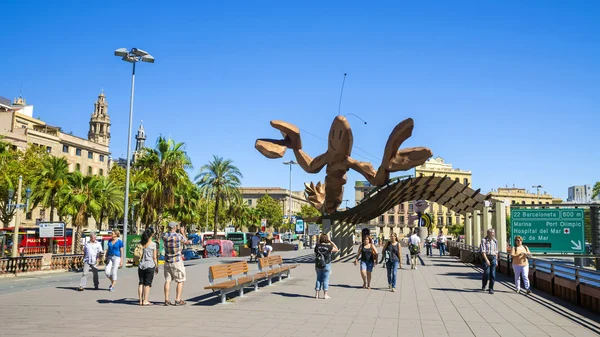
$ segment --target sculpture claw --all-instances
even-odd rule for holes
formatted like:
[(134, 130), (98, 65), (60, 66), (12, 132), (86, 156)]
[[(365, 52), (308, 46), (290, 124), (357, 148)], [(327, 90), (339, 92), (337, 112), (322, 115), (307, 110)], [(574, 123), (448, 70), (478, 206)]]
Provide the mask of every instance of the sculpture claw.
[(429, 148), (421, 147), (416, 147), (412, 148), (408, 148), (397, 151), (395, 156), (391, 159), (387, 166), (387, 170), (392, 172), (399, 171), (405, 171), (420, 165), (424, 163), (432, 156), (432, 152)]
[(305, 188), (305, 195), (310, 204), (318, 210), (322, 212), (323, 211), (323, 207), (325, 200), (325, 184), (321, 184), (319, 181), (316, 186), (312, 181), (310, 184), (304, 182)]
[(287, 147), (284, 140), (261, 139), (257, 139), (255, 143), (255, 148), (262, 154), (266, 157), (271, 159), (282, 158), (286, 151)]
[(290, 149), (298, 150), (302, 149), (302, 145), (299, 128), (292, 124), (282, 121), (274, 120), (270, 122), (270, 123), (273, 128), (280, 130), (280, 131), (286, 142), (286, 146)]

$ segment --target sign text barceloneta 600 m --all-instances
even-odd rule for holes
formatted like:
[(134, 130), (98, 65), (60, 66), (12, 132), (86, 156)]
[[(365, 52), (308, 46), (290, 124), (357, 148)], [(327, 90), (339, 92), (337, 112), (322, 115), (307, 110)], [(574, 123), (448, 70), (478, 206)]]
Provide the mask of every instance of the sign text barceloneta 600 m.
[(533, 252), (560, 253), (585, 253), (584, 225), (584, 210), (580, 209), (511, 209), (511, 244), (514, 245), (514, 238), (517, 234), (523, 237), (523, 244), (527, 246)]

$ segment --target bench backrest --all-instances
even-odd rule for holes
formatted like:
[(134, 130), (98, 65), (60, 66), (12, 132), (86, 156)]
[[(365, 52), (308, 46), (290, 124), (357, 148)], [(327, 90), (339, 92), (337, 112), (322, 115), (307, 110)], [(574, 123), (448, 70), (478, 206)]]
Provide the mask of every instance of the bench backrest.
[(209, 267), (209, 282), (211, 283), (217, 279), (224, 278), (233, 279), (233, 276), (240, 275), (246, 275), (248, 272), (248, 265), (246, 261), (238, 262), (218, 265), (214, 265)]
[(261, 270), (269, 268), (273, 266), (275, 266), (283, 264), (283, 260), (281, 256), (271, 256), (263, 258), (259, 258), (259, 267)]

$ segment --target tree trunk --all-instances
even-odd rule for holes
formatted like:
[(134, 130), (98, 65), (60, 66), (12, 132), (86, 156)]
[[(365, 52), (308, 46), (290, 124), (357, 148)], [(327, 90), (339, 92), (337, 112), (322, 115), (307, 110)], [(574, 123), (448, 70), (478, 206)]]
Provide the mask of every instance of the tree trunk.
[(76, 224), (75, 242), (75, 246), (74, 255), (75, 253), (77, 254), (81, 253), (81, 249), (82, 247), (81, 243), (82, 231), (82, 225), (78, 224)]
[(104, 210), (101, 209), (100, 213), (99, 222), (97, 225), (98, 232), (99, 231), (103, 230), (102, 229), (104, 217)]
[(214, 224), (213, 222), (214, 229), (213, 227), (214, 238), (216, 239), (217, 235), (218, 218), (220, 193), (217, 193), (215, 203)]
[(50, 208), (50, 222), (53, 222), (54, 218), (54, 208), (55, 210), (54, 202), (54, 198), (51, 199)]

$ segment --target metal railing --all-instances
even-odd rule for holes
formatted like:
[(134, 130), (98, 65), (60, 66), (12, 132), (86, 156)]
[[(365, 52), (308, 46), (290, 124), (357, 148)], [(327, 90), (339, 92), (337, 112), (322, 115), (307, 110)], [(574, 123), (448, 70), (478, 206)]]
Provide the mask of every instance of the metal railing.
[[(552, 295), (595, 311), (600, 311), (600, 271), (586, 269), (582, 267), (570, 266), (558, 261), (551, 261), (539, 258), (529, 258), (529, 275), (531, 286), (548, 293)], [(506, 252), (499, 252), (498, 271), (509, 276), (514, 276), (514, 272), (512, 266), (512, 259), (510, 253)], [(461, 252), (464, 251), (478, 255), (479, 253), (479, 247), (458, 242), (449, 242), (448, 245), (451, 255), (462, 256)]]

